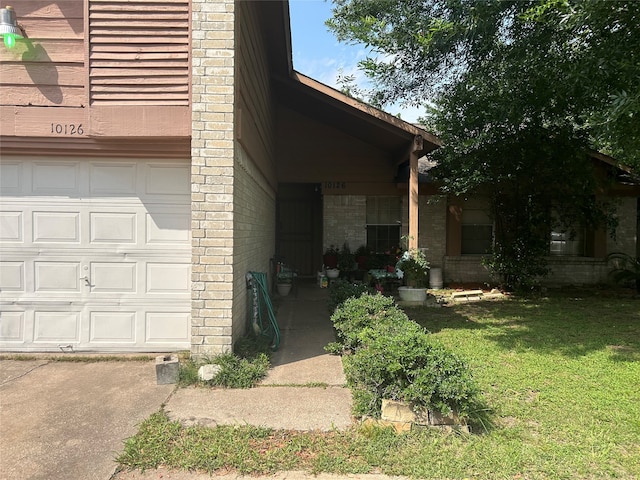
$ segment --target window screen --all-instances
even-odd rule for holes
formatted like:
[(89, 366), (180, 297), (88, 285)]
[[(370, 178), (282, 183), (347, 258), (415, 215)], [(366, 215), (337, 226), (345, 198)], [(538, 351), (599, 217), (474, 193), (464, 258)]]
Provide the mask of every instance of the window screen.
[(485, 254), (489, 252), (493, 244), (493, 223), (486, 211), (477, 209), (463, 209), (462, 213), (461, 254)]
[(381, 253), (387, 251), (393, 246), (397, 246), (400, 244), (401, 222), (401, 201), (400, 197), (390, 196), (367, 196), (366, 216), (367, 244), (368, 248), (375, 252)]

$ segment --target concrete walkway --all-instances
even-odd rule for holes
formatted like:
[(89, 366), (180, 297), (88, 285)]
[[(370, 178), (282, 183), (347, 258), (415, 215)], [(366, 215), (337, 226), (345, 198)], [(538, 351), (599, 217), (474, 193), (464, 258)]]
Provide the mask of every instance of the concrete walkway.
[(247, 390), (213, 390), (198, 388), (178, 389), (165, 407), (169, 417), (186, 425), (199, 424), (211, 426), (225, 424), (247, 424), (277, 429), (306, 430), (319, 430), (344, 429), (352, 425), (350, 391), (344, 387), (345, 381), (340, 357), (327, 354), (323, 347), (335, 339), (327, 307), (327, 291), (310, 282), (300, 284), (296, 296), (277, 298), (277, 318), (282, 334), (281, 346), (272, 358), (272, 368), (267, 377), (258, 387)]

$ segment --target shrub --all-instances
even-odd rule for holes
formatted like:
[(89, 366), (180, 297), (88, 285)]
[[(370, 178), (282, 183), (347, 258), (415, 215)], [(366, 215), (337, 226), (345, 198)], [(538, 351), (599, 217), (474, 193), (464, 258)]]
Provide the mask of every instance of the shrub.
[(331, 318), (335, 328), (338, 342), (342, 345), (344, 350), (354, 350), (359, 347), (362, 340), (367, 334), (368, 329), (381, 324), (385, 325), (409, 321), (404, 312), (398, 308), (393, 299), (382, 295), (365, 293), (359, 296), (346, 299), (335, 311)]
[(329, 287), (328, 295), (329, 297), (328, 304), (329, 312), (332, 313), (346, 300), (351, 297), (358, 297), (364, 293), (371, 292), (371, 288), (363, 284), (357, 284), (344, 279), (336, 279)]
[(352, 351), (344, 358), (345, 374), (353, 396), (354, 414), (380, 416), (382, 398), (404, 401), (449, 415), (454, 409), (460, 416), (466, 416), (477, 405), (478, 391), (468, 366), (462, 359), (436, 341), (421, 326), (410, 320), (391, 298), (381, 295), (364, 294), (357, 298), (350, 298), (337, 308), (331, 318), (337, 333), (339, 343), (330, 345), (335, 352), (341, 344), (343, 351)]
[(483, 258), (482, 262), (494, 278), (499, 281), (502, 289), (524, 293), (537, 287), (543, 277), (547, 276), (549, 272), (546, 257), (548, 253), (548, 244), (541, 245), (532, 240), (526, 241), (521, 240), (506, 244), (496, 244), (489, 256)]
[(633, 257), (627, 254), (619, 252), (615, 252), (608, 255), (606, 259), (608, 264), (611, 269), (609, 275), (614, 282), (624, 286), (635, 288), (636, 292), (640, 294), (640, 257)]
[(478, 389), (472, 378), (469, 367), (462, 359), (442, 345), (432, 339), (430, 335), (413, 322), (409, 321), (390, 325), (379, 325), (369, 330), (361, 346), (351, 355), (345, 358), (345, 373), (349, 384), (354, 390), (354, 414), (379, 416), (382, 399), (386, 398), (408, 402), (427, 408), (449, 414), (454, 410), (463, 417), (469, 414), (473, 406), (477, 403)]

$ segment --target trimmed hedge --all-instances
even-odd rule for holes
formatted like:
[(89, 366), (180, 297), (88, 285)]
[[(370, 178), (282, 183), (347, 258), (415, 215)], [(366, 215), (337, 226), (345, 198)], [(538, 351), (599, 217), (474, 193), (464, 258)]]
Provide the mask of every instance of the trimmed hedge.
[(370, 294), (366, 293), (359, 296), (346, 299), (335, 311), (331, 318), (335, 328), (338, 342), (342, 345), (344, 350), (352, 351), (361, 346), (362, 340), (366, 338), (370, 329), (381, 324), (390, 325), (408, 321), (406, 315), (395, 303), (393, 298), (378, 294)]
[(352, 297), (356, 298), (365, 293), (372, 293), (373, 289), (363, 284), (354, 283), (344, 279), (336, 279), (330, 284), (328, 293), (329, 297), (328, 304), (329, 312), (332, 313), (348, 299)]
[(419, 325), (409, 319), (390, 297), (365, 294), (357, 298), (350, 298), (337, 308), (332, 316), (338, 339), (344, 352), (352, 352), (344, 358), (346, 380), (353, 391), (354, 414), (379, 417), (383, 398), (406, 401), (447, 415), (454, 411), (462, 417), (467, 416), (477, 403), (479, 392), (466, 362), (437, 341)]

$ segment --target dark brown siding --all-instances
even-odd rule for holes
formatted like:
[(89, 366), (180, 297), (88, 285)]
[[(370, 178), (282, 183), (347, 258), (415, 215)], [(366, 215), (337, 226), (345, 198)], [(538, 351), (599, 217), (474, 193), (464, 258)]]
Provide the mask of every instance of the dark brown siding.
[(259, 17), (259, 10), (256, 2), (236, 2), (237, 14), (236, 27), (237, 43), (237, 86), (236, 129), (238, 140), (260, 170), (274, 188), (276, 185), (274, 159), (275, 151), (273, 142), (274, 134), (274, 120), (269, 71), (268, 58)]

